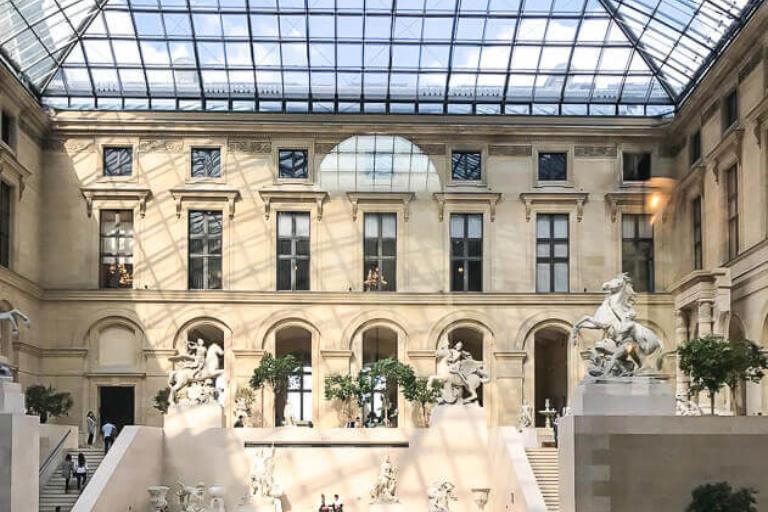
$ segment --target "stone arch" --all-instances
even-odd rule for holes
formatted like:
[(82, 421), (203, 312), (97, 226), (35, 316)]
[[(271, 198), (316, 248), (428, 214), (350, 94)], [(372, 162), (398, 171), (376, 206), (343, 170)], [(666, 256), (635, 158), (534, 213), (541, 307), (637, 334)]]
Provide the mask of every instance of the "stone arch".
[(386, 326), (391, 328), (403, 336), (403, 341), (410, 331), (407, 321), (402, 317), (392, 312), (384, 310), (377, 310), (373, 311), (366, 311), (359, 314), (349, 323), (343, 332), (342, 337), (344, 349), (351, 350), (356, 336), (367, 329), (376, 326)]
[[(293, 325), (299, 326), (303, 325), (309, 330), (319, 339), (320, 330), (317, 326), (318, 322), (304, 311), (296, 309), (276, 312), (267, 316), (259, 323), (249, 341), (249, 347), (259, 350), (270, 351), (269, 344), (270, 336), (274, 339), (274, 332), (284, 326)], [(271, 350), (275, 350), (273, 344)]]
[(143, 351), (148, 345), (143, 326), (134, 320), (120, 314), (111, 314), (102, 317), (90, 325), (83, 336), (83, 343), (87, 350), (87, 368), (92, 371), (111, 372), (142, 372), (145, 366)]
[(436, 322), (433, 326), (428, 337), (430, 350), (435, 350), (442, 339), (450, 331), (460, 327), (472, 328), (473, 327), (479, 329), (484, 332), (487, 338), (484, 342), (484, 351), (491, 351), (495, 345), (495, 333), (498, 331), (490, 318), (486, 315), (477, 311), (471, 310), (469, 311), (459, 311), (446, 315)]
[(525, 351), (528, 345), (528, 341), (535, 335), (536, 331), (546, 328), (554, 328), (565, 331), (569, 336), (572, 328), (572, 323), (567, 320), (561, 318), (553, 312), (546, 311), (542, 311), (528, 317), (521, 325), (518, 331), (514, 344), (513, 349), (519, 351)]
[(202, 326), (211, 326), (221, 331), (223, 335), (224, 350), (228, 352), (231, 348), (232, 331), (228, 325), (220, 319), (210, 316), (202, 315), (204, 316), (197, 316), (182, 323), (180, 327), (176, 329), (176, 333), (173, 338), (173, 343), (172, 347), (179, 352), (184, 352), (186, 345), (186, 336), (190, 330)]

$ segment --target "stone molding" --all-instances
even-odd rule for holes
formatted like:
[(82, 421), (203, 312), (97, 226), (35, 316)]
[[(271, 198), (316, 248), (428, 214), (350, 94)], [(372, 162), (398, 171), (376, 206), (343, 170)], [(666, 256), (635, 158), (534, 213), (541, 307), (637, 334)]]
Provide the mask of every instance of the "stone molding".
[(493, 144), (488, 146), (488, 156), (521, 157), (531, 157), (533, 151), (531, 145), (505, 145)]
[(47, 138), (44, 142), (44, 149), (48, 151), (70, 153), (78, 153), (83, 152), (92, 153), (96, 151), (95, 139), (91, 138)]
[(227, 142), (227, 146), (228, 150), (236, 153), (257, 154), (268, 155), (272, 153), (272, 146), (269, 140), (248, 139), (240, 138), (230, 138)]
[(486, 205), (489, 209), (491, 222), (495, 222), (496, 207), (502, 197), (502, 193), (486, 192), (450, 192), (446, 193), (433, 193), (433, 200), (438, 203), (438, 218), (441, 223), (444, 219), (445, 213), (445, 209), (447, 205)]
[[(768, 94), (763, 97), (763, 99), (745, 115), (745, 119), (746, 123), (751, 123), (751, 131), (756, 140), (756, 143), (758, 147), (762, 148), (762, 135), (765, 125), (768, 124)], [(766, 61), (766, 68), (768, 68), (768, 61)]]
[(574, 158), (616, 158), (618, 155), (618, 150), (616, 145), (576, 145), (574, 148)]
[(176, 212), (177, 218), (180, 218), (184, 203), (196, 201), (205, 202), (222, 202), (226, 203), (228, 211), (228, 215), (231, 220), (235, 215), (235, 202), (241, 198), (240, 192), (235, 189), (203, 188), (178, 188), (169, 190), (176, 204)]
[(589, 194), (584, 192), (530, 192), (526, 193), (521, 193), (519, 197), (524, 204), (525, 208), (525, 217), (527, 222), (531, 220), (533, 208), (537, 205), (555, 205), (576, 206), (576, 211), (577, 221), (581, 223), (583, 216), (583, 205), (587, 202)]
[(93, 212), (94, 202), (98, 200), (115, 201), (124, 201), (126, 200), (133, 201), (139, 206), (139, 213), (141, 217), (145, 217), (146, 211), (146, 202), (152, 195), (150, 190), (146, 188), (124, 188), (102, 187), (84, 187), (80, 189), (82, 194), (86, 201), (87, 211), (87, 216), (91, 217)]
[(707, 165), (712, 171), (715, 178), (715, 182), (719, 184), (720, 173), (722, 165), (734, 162), (737, 166), (741, 166), (742, 152), (742, 146), (744, 131), (740, 124), (735, 127), (731, 128), (715, 147), (707, 154), (706, 159)]
[(423, 151), (423, 153), (429, 156), (446, 156), (447, 147), (445, 144), (439, 143), (428, 143), (420, 144), (415, 141), (413, 141), (415, 145)]
[(611, 221), (616, 222), (619, 213), (622, 209), (630, 207), (644, 207), (646, 194), (642, 192), (628, 191), (623, 191), (621, 192), (613, 192), (605, 194), (605, 200), (609, 208)]
[(395, 192), (347, 192), (346, 196), (352, 205), (352, 214), (353, 220), (357, 220), (359, 208), (360, 205), (389, 206), (398, 206), (403, 208), (404, 220), (408, 222), (410, 215), (410, 203), (416, 195), (412, 192), (399, 193)]
[(26, 184), (26, 180), (33, 174), (24, 165), (20, 163), (13, 152), (2, 142), (0, 142), (0, 177), (15, 185), (18, 193), (18, 199), (21, 200)]
[(138, 147), (138, 153), (150, 153), (154, 152), (161, 153), (182, 153), (184, 148), (184, 143), (183, 139), (149, 139), (143, 138), (139, 140)]
[(307, 203), (314, 204), (317, 209), (317, 219), (322, 221), (324, 203), (328, 200), (329, 196), (328, 192), (322, 191), (298, 190), (260, 190), (258, 193), (264, 203), (265, 211), (265, 219), (268, 220), (270, 216), (273, 204), (284, 203)]

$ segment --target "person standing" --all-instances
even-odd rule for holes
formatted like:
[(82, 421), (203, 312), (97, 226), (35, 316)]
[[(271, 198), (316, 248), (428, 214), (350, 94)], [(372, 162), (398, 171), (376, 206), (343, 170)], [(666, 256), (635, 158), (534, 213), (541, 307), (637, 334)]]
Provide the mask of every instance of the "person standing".
[(343, 503), (341, 499), (338, 494), (334, 494), (334, 500), (332, 505), (333, 509), (334, 512), (343, 512)]
[(72, 457), (70, 454), (67, 454), (64, 460), (61, 464), (62, 477), (64, 478), (65, 482), (65, 493), (68, 493), (69, 490), (70, 480), (73, 474), (74, 468)]
[(104, 453), (106, 454), (114, 441), (116, 434), (117, 427), (107, 420), (102, 427), (102, 433), (104, 440)]
[(93, 442), (97, 429), (97, 421), (95, 416), (93, 412), (89, 411), (86, 418), (88, 436), (87, 443), (89, 447), (92, 446)]
[(78, 492), (84, 487), (86, 482), (88, 470), (88, 466), (84, 455), (81, 451), (78, 455), (77, 461), (74, 468), (74, 472), (76, 479)]

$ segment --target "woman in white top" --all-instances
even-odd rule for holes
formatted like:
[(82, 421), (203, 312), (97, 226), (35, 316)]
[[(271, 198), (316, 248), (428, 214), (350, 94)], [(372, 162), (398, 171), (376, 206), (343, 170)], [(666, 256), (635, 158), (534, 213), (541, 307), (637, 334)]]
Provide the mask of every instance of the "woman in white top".
[(77, 461), (74, 466), (74, 471), (77, 483), (77, 489), (80, 490), (85, 487), (85, 483), (87, 478), (88, 468), (87, 462), (83, 453), (82, 452), (78, 454)]
[(87, 442), (88, 446), (92, 446), (94, 438), (97, 428), (97, 421), (95, 416), (93, 412), (89, 411), (87, 414), (87, 424), (88, 438)]

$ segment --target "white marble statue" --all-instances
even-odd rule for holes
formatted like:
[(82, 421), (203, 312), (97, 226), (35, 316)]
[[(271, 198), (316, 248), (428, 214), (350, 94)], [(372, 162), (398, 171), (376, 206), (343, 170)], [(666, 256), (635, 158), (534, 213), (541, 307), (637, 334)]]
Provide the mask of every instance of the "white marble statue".
[(450, 503), (453, 501), (457, 501), (457, 499), (453, 492), (455, 488), (454, 484), (445, 479), (434, 483), (428, 488), (427, 493), (429, 501), (429, 512), (450, 512)]
[(283, 417), (282, 426), (297, 426), (296, 421), (293, 412), (292, 404), (288, 401), (286, 401), (283, 411)]
[(682, 416), (702, 416), (702, 410), (698, 404), (690, 398), (690, 396), (684, 393), (676, 394), (676, 414)]
[(206, 488), (204, 483), (200, 482), (195, 486), (188, 486), (181, 482), (178, 482), (180, 487), (176, 494), (178, 498), (181, 512), (211, 512), (207, 498)]
[(150, 495), (150, 512), (168, 512), (168, 502), (166, 497), (169, 487), (163, 486), (152, 486), (147, 488), (147, 490)]
[(388, 455), (380, 466), (379, 473), (375, 484), (370, 493), (371, 499), (371, 503), (395, 503), (399, 501), (396, 496), (397, 478), (397, 473), (390, 460)]
[(443, 387), (438, 403), (443, 404), (466, 404), (474, 402), (478, 399), (477, 391), (481, 385), (490, 382), (490, 376), (483, 362), (474, 360), (469, 352), (463, 350), (463, 345), (459, 340), (452, 348), (447, 339), (443, 339), (436, 350), (437, 366), (437, 371), (435, 375), (429, 377), (428, 385), (435, 381), (441, 382)]
[[(11, 326), (11, 332), (14, 337), (18, 336), (19, 332), (19, 321), (23, 322), (28, 327), (30, 327), (31, 323), (28, 317), (16, 308), (9, 311), (0, 313), (0, 325), (4, 321), (8, 321)], [(6, 358), (0, 355), (0, 380), (9, 381), (13, 381), (13, 372), (11, 367)]]
[(219, 357), (223, 355), (223, 350), (218, 344), (214, 343), (207, 347), (202, 339), (198, 338), (196, 341), (187, 343), (188, 353), (171, 357), (170, 360), (175, 363), (179, 363), (179, 367), (171, 372), (168, 380), (168, 384), (170, 388), (169, 401), (171, 405), (181, 404), (201, 404), (223, 399), (223, 394), (226, 387), (223, 376), (224, 370), (219, 365)]
[(275, 512), (282, 512), (282, 497), (284, 493), (280, 485), (276, 483), (274, 478), (276, 446), (272, 445), (271, 448), (264, 448), (257, 451), (253, 459), (250, 476), (251, 482), (251, 494), (248, 498), (249, 502), (258, 501), (267, 501), (273, 503)]
[[(581, 329), (603, 330), (603, 338), (591, 349), (589, 357), (590, 363), (588, 373), (592, 378), (605, 377), (630, 377), (637, 374), (658, 372), (661, 357), (650, 357), (655, 354), (659, 356), (663, 348), (661, 342), (652, 330), (635, 321), (636, 314), (634, 305), (636, 295), (627, 272), (622, 274), (604, 283), (601, 288), (608, 294), (594, 315), (584, 317), (572, 327), (571, 339), (575, 346)], [(655, 366), (649, 366), (655, 358)]]
[(518, 421), (518, 430), (522, 432), (525, 429), (531, 428), (533, 425), (533, 409), (531, 405), (524, 401), (521, 406), (521, 410), (520, 415)]

